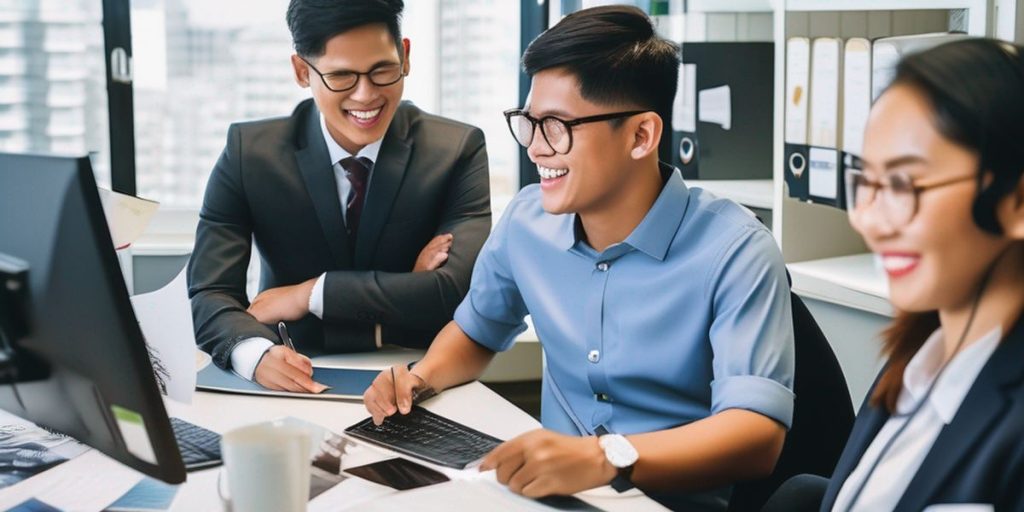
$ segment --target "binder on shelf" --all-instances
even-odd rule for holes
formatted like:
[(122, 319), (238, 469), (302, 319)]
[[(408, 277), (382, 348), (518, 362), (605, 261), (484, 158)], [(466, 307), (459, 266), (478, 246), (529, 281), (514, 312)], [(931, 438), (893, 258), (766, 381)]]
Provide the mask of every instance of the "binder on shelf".
[(697, 64), (683, 64), (679, 68), (677, 92), (673, 105), (672, 120), (672, 145), (673, 162), (680, 170), (684, 179), (697, 179), (698, 173), (697, 148), (696, 144), (697, 134), (697, 97), (696, 82)]
[(842, 176), (841, 169), (841, 138), (842, 116), (841, 103), (843, 82), (842, 77), (843, 42), (840, 38), (823, 37), (813, 39), (811, 47), (811, 91), (809, 102), (808, 196), (812, 202), (838, 207), (840, 197)]
[[(846, 41), (843, 60), (842, 129), (841, 139), (842, 153), (842, 164), (840, 171), (841, 175), (846, 167), (859, 167), (859, 164), (855, 165), (862, 153), (864, 133), (872, 99), (872, 85), (871, 42), (865, 38), (852, 38)], [(845, 209), (845, 181), (840, 174), (837, 206)]]
[(683, 42), (682, 47), (682, 64), (672, 118), (672, 163), (681, 169), (684, 179), (772, 179), (774, 67), (774, 44), (770, 42)]
[(810, 91), (810, 40), (805, 37), (791, 37), (786, 42), (786, 77), (784, 153), (783, 169), (789, 197), (800, 200), (808, 200), (808, 136), (808, 106)]
[(897, 64), (904, 56), (923, 51), (944, 43), (971, 37), (966, 34), (941, 32), (935, 33), (888, 37), (875, 40), (872, 49), (872, 101), (876, 99), (881, 93), (893, 81)]

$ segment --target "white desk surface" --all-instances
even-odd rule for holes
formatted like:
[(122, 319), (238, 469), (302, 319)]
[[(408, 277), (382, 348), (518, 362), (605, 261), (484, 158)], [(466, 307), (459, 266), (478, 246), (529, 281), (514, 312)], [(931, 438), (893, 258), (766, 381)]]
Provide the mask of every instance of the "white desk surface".
[[(167, 400), (168, 413), (218, 432), (224, 432), (243, 425), (289, 416), (296, 417), (325, 427), (337, 433), (368, 416), (361, 402), (273, 398), (205, 392), (196, 392), (191, 406)], [(541, 427), (536, 420), (478, 382), (474, 382), (445, 392), (423, 403), (424, 407), (474, 428), (503, 439), (509, 439), (521, 433)], [(219, 468), (189, 473), (187, 482), (180, 487), (172, 510), (193, 512), (220, 511), (220, 506), (216, 486)], [(664, 510), (660, 505), (644, 496), (628, 497), (580, 497), (604, 510), (627, 510), (631, 511)], [(390, 364), (387, 357), (374, 354), (355, 356), (334, 356), (316, 359), (317, 364), (325, 365), (344, 362), (346, 366), (381, 367)]]

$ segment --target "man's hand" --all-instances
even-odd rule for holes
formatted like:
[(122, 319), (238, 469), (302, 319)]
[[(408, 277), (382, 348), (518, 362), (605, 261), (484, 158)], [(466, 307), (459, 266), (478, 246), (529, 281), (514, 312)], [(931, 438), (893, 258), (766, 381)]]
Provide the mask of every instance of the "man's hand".
[(532, 498), (554, 495), (570, 495), (584, 490), (606, 485), (616, 477), (617, 470), (608, 462), (596, 436), (579, 437), (563, 435), (548, 430), (538, 429), (521, 435), (500, 445), (485, 457), (480, 467), (481, 472), (495, 468), (497, 480), (514, 492)]
[(256, 367), (253, 377), (256, 382), (265, 387), (272, 390), (319, 394), (328, 388), (312, 380), (313, 370), (311, 360), (307, 357), (281, 345), (276, 345), (268, 349)]
[(435, 237), (423, 248), (418, 256), (414, 266), (413, 272), (432, 271), (442, 266), (447, 260), (449, 251), (453, 242), (453, 235), (449, 233), (445, 233)]
[(317, 278), (313, 278), (300, 284), (269, 289), (264, 291), (255, 297), (247, 311), (261, 323), (266, 324), (274, 324), (281, 321), (297, 321), (309, 314), (309, 300)]
[(426, 391), (430, 387), (423, 378), (407, 369), (406, 365), (396, 365), (388, 370), (382, 371), (375, 379), (372, 384), (364, 393), (364, 403), (367, 410), (372, 415), (374, 424), (378, 425), (382, 424), (385, 418), (399, 412), (404, 415), (410, 412), (414, 397), (417, 393)]

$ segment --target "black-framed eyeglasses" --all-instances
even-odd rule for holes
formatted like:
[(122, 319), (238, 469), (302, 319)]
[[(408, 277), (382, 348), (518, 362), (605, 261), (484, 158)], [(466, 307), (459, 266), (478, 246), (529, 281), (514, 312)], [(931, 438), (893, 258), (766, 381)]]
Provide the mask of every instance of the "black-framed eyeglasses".
[(919, 206), (919, 197), (923, 192), (975, 179), (976, 175), (966, 175), (926, 184), (919, 184), (910, 176), (902, 172), (888, 172), (879, 180), (869, 178), (862, 170), (846, 169), (845, 176), (847, 210), (851, 220), (855, 224), (862, 220), (865, 213), (877, 200), (881, 213), (892, 228), (900, 228), (910, 223), (916, 214)]
[(374, 86), (383, 87), (393, 85), (406, 76), (401, 60), (398, 64), (391, 63), (378, 66), (367, 72), (345, 71), (322, 73), (311, 63), (303, 57), (299, 57), (317, 73), (328, 90), (335, 92), (343, 92), (355, 88), (361, 76), (366, 76)]
[(553, 152), (560, 154), (566, 154), (571, 150), (573, 142), (572, 133), (572, 127), (583, 124), (623, 118), (643, 113), (649, 112), (649, 110), (628, 111), (603, 114), (579, 118), (572, 120), (565, 120), (552, 116), (545, 116), (538, 119), (531, 116), (523, 109), (511, 109), (504, 112), (510, 131), (518, 143), (524, 147), (529, 147), (532, 142), (536, 128), (539, 124), (543, 138)]

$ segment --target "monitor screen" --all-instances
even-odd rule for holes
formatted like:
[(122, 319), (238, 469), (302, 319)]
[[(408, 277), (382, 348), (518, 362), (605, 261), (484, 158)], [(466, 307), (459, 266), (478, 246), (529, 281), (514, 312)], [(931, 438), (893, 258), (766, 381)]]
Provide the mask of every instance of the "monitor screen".
[(125, 464), (169, 483), (183, 483), (186, 474), (153, 372), (144, 339), (137, 323), (109, 232), (88, 158), (0, 154), (0, 253), (28, 264), (25, 314), (28, 333), (16, 340), (7, 340), (16, 361), (42, 360), (48, 367), (44, 379), (25, 377), (24, 382), (0, 381), (0, 408), (51, 429), (63, 432)]

